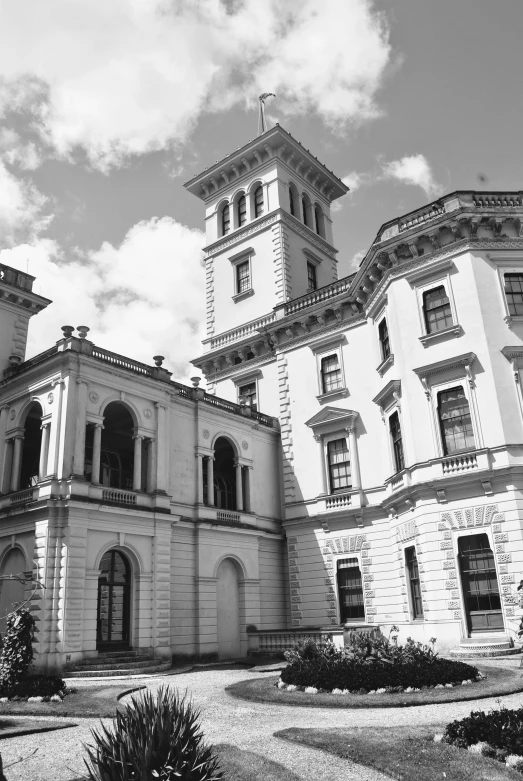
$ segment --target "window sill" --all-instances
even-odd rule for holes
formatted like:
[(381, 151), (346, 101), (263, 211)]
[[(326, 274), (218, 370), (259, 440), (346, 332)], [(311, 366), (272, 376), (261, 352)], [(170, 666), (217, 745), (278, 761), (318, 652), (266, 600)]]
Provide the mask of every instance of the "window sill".
[(382, 361), (376, 370), (379, 374), (382, 378), (385, 373), (394, 363), (394, 354), (390, 353), (388, 357)]
[(236, 303), (244, 299), (253, 295), (254, 294), (254, 290), (253, 288), (249, 288), (249, 289), (233, 296), (232, 297), (233, 302)]
[(450, 336), (459, 337), (463, 332), (462, 327), (458, 324), (457, 324), (450, 327), (433, 333), (427, 334), (419, 338), (419, 340), (422, 344), (425, 347), (433, 342), (437, 341), (440, 338), (446, 338)]
[(349, 393), (348, 388), (344, 387), (330, 392), (321, 394), (316, 396), (317, 400), (321, 403), (328, 402), (336, 399), (348, 397)]

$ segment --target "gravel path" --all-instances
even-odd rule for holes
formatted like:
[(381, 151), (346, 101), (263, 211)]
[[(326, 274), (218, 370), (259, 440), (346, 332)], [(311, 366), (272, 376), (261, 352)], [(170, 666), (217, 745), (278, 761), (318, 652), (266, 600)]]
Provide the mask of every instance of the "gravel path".
[[(427, 725), (442, 724), (469, 714), (471, 710), (487, 710), (498, 705), (494, 699), (396, 709), (363, 709), (356, 711), (313, 708), (300, 708), (248, 702), (232, 698), (223, 691), (225, 686), (249, 677), (259, 677), (260, 673), (251, 673), (244, 669), (215, 669), (143, 680), (153, 692), (161, 683), (174, 686), (183, 692), (187, 689), (202, 713), (202, 725), (207, 739), (213, 743), (231, 743), (260, 754), (264, 754), (286, 766), (308, 781), (387, 781), (385, 776), (315, 750), (288, 743), (272, 736), (276, 730), (292, 727), (315, 728), (422, 724)], [(90, 728), (100, 723), (97, 719), (71, 720), (77, 727), (57, 732), (2, 740), (0, 746), (4, 764), (8, 765), (37, 748), (37, 754), (25, 761), (6, 770), (7, 781), (70, 781), (83, 774), (82, 743), (90, 740)], [(505, 707), (522, 707), (523, 693), (503, 697)], [(492, 660), (492, 664), (515, 667), (520, 666), (518, 659)]]

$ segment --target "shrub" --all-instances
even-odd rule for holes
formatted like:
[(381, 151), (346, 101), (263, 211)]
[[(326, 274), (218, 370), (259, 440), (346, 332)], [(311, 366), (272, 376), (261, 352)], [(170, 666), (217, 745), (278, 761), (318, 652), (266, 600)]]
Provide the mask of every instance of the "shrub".
[(123, 711), (118, 711), (111, 730), (102, 724), (98, 731), (92, 730), (95, 745), (86, 747), (89, 759), (86, 763), (90, 781), (129, 781), (133, 779), (151, 778), (167, 781), (215, 781), (223, 777), (212, 749), (203, 743), (203, 736), (198, 724), (199, 714), (184, 697), (180, 698), (176, 691), (167, 687), (159, 687), (156, 698), (148, 691), (133, 700)]
[(462, 662), (439, 658), (430, 646), (415, 642), (409, 638), (404, 646), (398, 646), (382, 636), (374, 637), (355, 634), (347, 648), (337, 648), (332, 643), (321, 646), (309, 641), (296, 647), (285, 655), (290, 664), (281, 672), (281, 681), (304, 687), (313, 687), (327, 690), (340, 689), (358, 690), (366, 692), (383, 688), (400, 690), (408, 687), (419, 689), (423, 687), (459, 683), (465, 679), (476, 679), (479, 674), (477, 669)]
[(11, 690), (27, 676), (28, 669), (33, 657), (33, 649), (32, 645), (35, 622), (29, 611), (24, 608), (20, 608), (7, 616), (5, 637), (0, 659), (0, 689)]
[(488, 714), (481, 711), (473, 712), (466, 718), (449, 723), (445, 731), (445, 741), (461, 748), (466, 748), (477, 743), (486, 742), (496, 750), (496, 757), (503, 760), (506, 755), (523, 755), (523, 708), (511, 709), (503, 708), (495, 711), (491, 710)]
[(66, 692), (67, 688), (64, 680), (56, 676), (35, 675), (26, 677), (26, 678), (10, 687), (0, 685), (0, 697), (9, 697), (11, 698), (15, 696), (23, 698), (37, 696), (50, 697), (61, 692)]

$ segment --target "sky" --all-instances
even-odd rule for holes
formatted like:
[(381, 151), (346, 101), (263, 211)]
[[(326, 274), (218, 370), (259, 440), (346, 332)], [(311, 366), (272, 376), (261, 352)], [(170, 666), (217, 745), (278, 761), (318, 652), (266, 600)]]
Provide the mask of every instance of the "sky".
[(176, 380), (187, 381), (195, 372), (188, 361), (200, 354), (204, 334), (203, 203), (185, 191), (182, 183), (257, 135), (257, 96), (266, 91), (277, 95), (267, 103), (268, 122), (278, 122), (350, 186), (350, 193), (334, 204), (334, 234), (341, 277), (355, 269), (383, 223), (456, 189), (523, 190), (522, 111), (520, 45), (523, 20), (522, 0), (321, 0), (115, 0), (0, 0), (0, 261), (36, 276), (35, 291), (55, 302), (32, 320), (27, 357), (48, 348), (61, 336), (60, 325), (89, 325), (91, 339), (98, 345), (148, 363), (159, 353)]

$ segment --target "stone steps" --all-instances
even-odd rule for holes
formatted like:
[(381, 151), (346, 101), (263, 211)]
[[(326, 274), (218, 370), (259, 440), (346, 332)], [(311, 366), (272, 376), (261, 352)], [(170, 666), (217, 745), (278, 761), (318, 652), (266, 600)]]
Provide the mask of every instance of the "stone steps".
[(120, 677), (132, 675), (149, 674), (165, 671), (171, 667), (171, 662), (156, 658), (148, 651), (138, 651), (127, 650), (101, 653), (97, 657), (88, 658), (78, 662), (66, 665), (63, 674), (63, 678), (115, 677)]
[(479, 636), (465, 639), (460, 642), (459, 647), (451, 650), (449, 654), (451, 658), (465, 659), (482, 658), (491, 658), (508, 656), (522, 653), (521, 647), (514, 647), (512, 640), (507, 635), (495, 636)]

